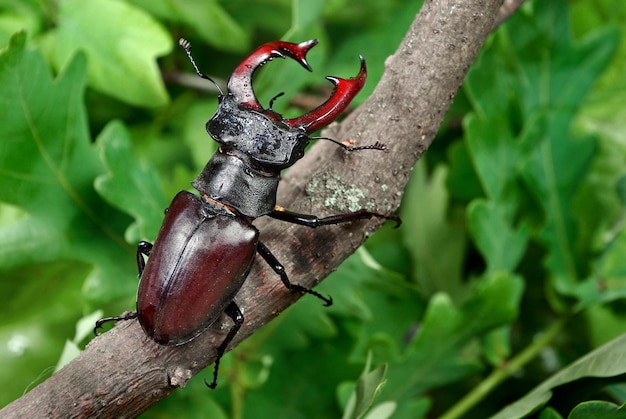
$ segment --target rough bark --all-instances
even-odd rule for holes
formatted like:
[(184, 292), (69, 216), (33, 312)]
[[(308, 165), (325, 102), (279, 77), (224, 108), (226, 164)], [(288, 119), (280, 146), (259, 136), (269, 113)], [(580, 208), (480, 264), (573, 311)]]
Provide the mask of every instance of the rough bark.
[[(282, 180), (278, 202), (291, 210), (321, 215), (342, 212), (362, 207), (386, 214), (398, 208), (413, 166), (432, 142), (440, 124), (478, 51), (496, 23), (503, 20), (500, 11), (502, 0), (427, 0), (395, 54), (386, 59), (384, 75), (372, 96), (340, 125), (332, 126), (326, 134), (339, 139), (355, 139), (359, 145), (381, 141), (389, 147), (387, 152), (367, 151), (348, 153), (328, 142), (320, 141)], [(94, 339), (80, 356), (43, 383), (0, 411), (0, 417), (135, 417), (177, 388), (185, 385), (189, 378), (214, 361), (215, 349), (232, 323), (224, 316), (212, 328), (189, 344), (176, 348), (160, 346), (147, 338), (136, 321), (121, 322), (113, 330)], [(374, 219), (346, 225), (313, 229), (267, 220), (260, 222), (263, 241), (283, 263), (293, 282), (312, 287), (332, 271), (381, 225), (382, 221)], [(275, 317), (299, 297), (284, 288), (274, 272), (258, 260), (236, 300), (244, 312), (245, 324), (233, 342), (233, 347)]]

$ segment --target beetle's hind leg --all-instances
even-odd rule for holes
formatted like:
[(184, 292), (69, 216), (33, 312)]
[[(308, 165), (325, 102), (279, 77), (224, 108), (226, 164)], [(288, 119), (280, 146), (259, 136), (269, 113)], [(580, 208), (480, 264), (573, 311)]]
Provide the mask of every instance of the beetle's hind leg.
[(265, 245), (260, 240), (257, 244), (257, 252), (270, 266), (280, 277), (284, 285), (291, 291), (309, 294), (314, 296), (323, 301), (325, 306), (330, 306), (333, 302), (331, 297), (326, 297), (309, 288), (296, 284), (291, 283), (286, 272), (284, 267)]
[(244, 322), (244, 318), (242, 312), (234, 301), (231, 301), (224, 312), (231, 318), (234, 323), (233, 327), (229, 331), (226, 337), (222, 343), (218, 348), (216, 358), (214, 365), (214, 373), (212, 382), (209, 384), (205, 379), (205, 385), (211, 389), (215, 389), (217, 385), (218, 373), (220, 361), (228, 346), (239, 330)]

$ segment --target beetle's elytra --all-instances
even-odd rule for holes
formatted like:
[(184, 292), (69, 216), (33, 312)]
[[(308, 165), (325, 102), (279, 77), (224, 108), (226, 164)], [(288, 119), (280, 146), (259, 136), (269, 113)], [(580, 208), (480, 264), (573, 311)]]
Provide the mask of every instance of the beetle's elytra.
[[(259, 231), (250, 223), (253, 219), (265, 215), (281, 220), (311, 227), (335, 224), (376, 217), (401, 221), (395, 215), (388, 216), (364, 210), (322, 218), (288, 211), (275, 204), (280, 171), (292, 165), (303, 156), (305, 148), (312, 139), (310, 134), (334, 121), (345, 109), (364, 85), (366, 78), (366, 66), (362, 56), (359, 74), (351, 79), (326, 77), (335, 87), (331, 96), (324, 104), (300, 117), (288, 119), (274, 111), (261, 106), (252, 89), (252, 76), (257, 69), (272, 58), (292, 58), (310, 71), (306, 58), (307, 53), (318, 41), (313, 40), (297, 44), (277, 41), (262, 45), (241, 62), (231, 74), (227, 94), (220, 94), (217, 112), (206, 124), (207, 132), (221, 146), (192, 184), (200, 196), (182, 191), (173, 199), (154, 244), (143, 242), (138, 243), (137, 258), (140, 280), (137, 296), (137, 310), (126, 315), (101, 319), (96, 324), (96, 331), (105, 322), (137, 318), (146, 334), (157, 343), (167, 345), (182, 345), (193, 339), (209, 327), (225, 312), (235, 323), (217, 350), (213, 380), (208, 386), (214, 389), (217, 384), (219, 360), (245, 320), (234, 299), (250, 271), (255, 254), (259, 254), (279, 276), (286, 287), (295, 292), (310, 294), (330, 305), (332, 300), (310, 289), (290, 282), (284, 268), (271, 252), (259, 239)], [(211, 80), (199, 71), (190, 53), (190, 44), (181, 38), (180, 43), (200, 77)], [(354, 148), (331, 140), (349, 151), (367, 149), (384, 150), (382, 143)]]
[(146, 334), (159, 343), (169, 345), (179, 345), (191, 340), (209, 326), (225, 309), (223, 301), (231, 301), (242, 285), (251, 267), (259, 234), (257, 229), (244, 219), (227, 213), (216, 205), (212, 208), (195, 195), (184, 191), (177, 194), (170, 206), (142, 275), (137, 297), (137, 313)]

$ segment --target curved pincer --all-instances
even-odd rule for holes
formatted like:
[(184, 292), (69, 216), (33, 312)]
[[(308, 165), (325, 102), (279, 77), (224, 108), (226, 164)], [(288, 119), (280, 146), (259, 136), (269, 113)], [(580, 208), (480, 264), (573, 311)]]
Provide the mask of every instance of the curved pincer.
[(335, 85), (334, 91), (329, 99), (324, 103), (315, 109), (299, 117), (290, 119), (284, 121), (285, 124), (293, 128), (303, 129), (307, 134), (311, 133), (326, 126), (336, 119), (347, 107), (364, 85), (367, 77), (367, 71), (364, 58), (360, 56), (361, 65), (359, 73), (354, 78), (346, 79), (329, 76), (325, 78)]
[(269, 116), (277, 122), (281, 120), (288, 127), (304, 131), (307, 135), (326, 126), (336, 119), (347, 107), (364, 85), (367, 77), (367, 71), (364, 58), (360, 56), (361, 65), (359, 73), (355, 77), (348, 79), (333, 77), (326, 77), (335, 87), (333, 92), (327, 101), (315, 109), (299, 117), (283, 120), (281, 116), (270, 110), (264, 109), (259, 102), (252, 87), (252, 78), (255, 71), (270, 60), (274, 58), (282, 58), (289, 57), (300, 63), (305, 69), (312, 71), (306, 59), (306, 55), (310, 49), (316, 45), (318, 41), (314, 39), (298, 44), (280, 41), (276, 41), (264, 44), (258, 48), (247, 57), (236, 67), (228, 81), (228, 91), (236, 103)]
[(306, 55), (309, 50), (317, 44), (318, 40), (314, 39), (298, 44), (280, 41), (276, 41), (264, 44), (255, 50), (236, 67), (229, 79), (228, 84), (228, 90), (230, 94), (234, 96), (235, 102), (261, 112), (264, 110), (255, 95), (252, 86), (252, 77), (255, 71), (270, 60), (274, 58), (284, 58), (287, 56), (293, 59), (299, 63), (306, 69), (311, 71), (311, 67), (306, 60)]

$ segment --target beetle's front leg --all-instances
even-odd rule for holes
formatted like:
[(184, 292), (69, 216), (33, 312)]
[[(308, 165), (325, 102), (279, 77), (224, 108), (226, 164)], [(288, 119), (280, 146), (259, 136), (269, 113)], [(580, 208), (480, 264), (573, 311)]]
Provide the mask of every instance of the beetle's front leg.
[[(145, 254), (148, 258), (154, 245), (145, 241), (140, 241), (137, 246), (137, 251), (136, 255), (139, 275), (140, 278), (145, 268), (146, 263), (143, 257)], [(94, 332), (95, 336), (99, 334), (98, 331), (102, 326), (105, 323), (113, 321), (129, 320), (137, 318), (137, 311), (133, 311), (119, 316), (106, 317), (99, 320), (95, 323)]]
[(153, 247), (153, 244), (146, 241), (140, 241), (137, 246), (137, 251), (136, 255), (138, 270), (138, 276), (141, 277), (146, 264), (145, 260), (142, 255), (149, 257)]

